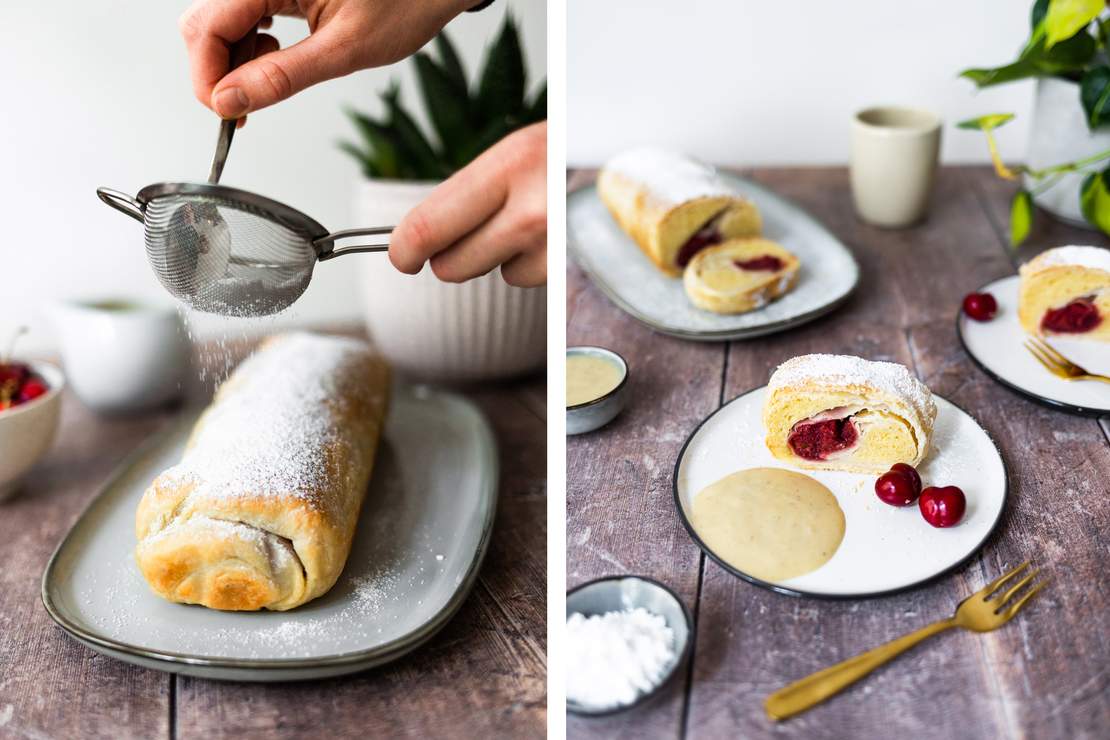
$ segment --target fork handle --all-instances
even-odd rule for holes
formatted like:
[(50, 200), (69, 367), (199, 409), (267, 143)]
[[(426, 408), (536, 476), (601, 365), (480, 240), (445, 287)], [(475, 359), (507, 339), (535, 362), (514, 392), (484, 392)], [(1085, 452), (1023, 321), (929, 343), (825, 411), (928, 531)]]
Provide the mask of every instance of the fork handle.
[(807, 710), (834, 695), (879, 667), (933, 635), (956, 626), (954, 617), (932, 624), (866, 652), (814, 673), (771, 694), (765, 701), (765, 710), (772, 719), (782, 720)]

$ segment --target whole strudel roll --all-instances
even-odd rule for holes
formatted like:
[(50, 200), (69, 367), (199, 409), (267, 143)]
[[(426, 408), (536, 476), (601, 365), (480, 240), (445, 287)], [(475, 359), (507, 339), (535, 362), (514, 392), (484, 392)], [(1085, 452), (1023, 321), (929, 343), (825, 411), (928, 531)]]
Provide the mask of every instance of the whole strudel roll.
[(372, 469), (388, 403), (390, 373), (386, 362), (363, 341), (296, 332), (269, 339), (225, 381), (194, 427), (181, 462), (156, 477), (137, 507), (135, 557), (151, 589), (168, 600), (226, 610), (288, 610), (326, 593), (336, 581), (345, 564)]
[(851, 356), (813, 354), (794, 358), (782, 364), (771, 376), (763, 409), (767, 446), (776, 458), (803, 468), (879, 473), (886, 471), (895, 463), (919, 464), (928, 452), (937, 410), (929, 388), (898, 363), (870, 361)]
[(1110, 250), (1089, 246), (1066, 246), (1047, 250), (1020, 268), (1019, 319), (1024, 330), (1030, 334), (1063, 335), (1110, 342)]
[(690, 261), (701, 249), (734, 237), (757, 236), (761, 231), (761, 219), (755, 205), (740, 196), (711, 168), (695, 160), (667, 150), (652, 148), (641, 148), (624, 152), (607, 162), (599, 175), (597, 184), (599, 196), (622, 229), (627, 232), (656, 266), (668, 274), (678, 276)]

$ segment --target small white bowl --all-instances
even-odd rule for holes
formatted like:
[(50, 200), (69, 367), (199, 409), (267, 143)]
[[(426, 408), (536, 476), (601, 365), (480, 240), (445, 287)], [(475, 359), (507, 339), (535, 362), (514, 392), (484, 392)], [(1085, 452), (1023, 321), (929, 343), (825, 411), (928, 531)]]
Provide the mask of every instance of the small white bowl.
[(573, 346), (566, 349), (566, 357), (579, 356), (588, 356), (599, 357), (612, 363), (621, 370), (621, 379), (617, 386), (597, 399), (567, 407), (566, 416), (566, 434), (572, 435), (590, 432), (599, 429), (613, 420), (627, 404), (629, 368), (623, 357), (614, 351), (594, 346)]
[(14, 494), (25, 474), (39, 461), (49, 448), (54, 438), (58, 425), (61, 403), (61, 394), (65, 381), (63, 373), (52, 364), (31, 360), (28, 364), (33, 374), (42, 378), (48, 386), (47, 392), (38, 398), (0, 412), (0, 476), (0, 502)]

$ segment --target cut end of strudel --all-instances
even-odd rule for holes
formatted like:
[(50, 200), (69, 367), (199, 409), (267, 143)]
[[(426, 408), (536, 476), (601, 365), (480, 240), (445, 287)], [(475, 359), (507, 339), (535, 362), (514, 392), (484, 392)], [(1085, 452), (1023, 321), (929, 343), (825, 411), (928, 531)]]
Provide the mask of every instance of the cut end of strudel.
[(1019, 319), (1024, 330), (1029, 334), (1062, 335), (1110, 342), (1110, 250), (1088, 246), (1066, 246), (1047, 250), (1020, 268)]
[(704, 310), (724, 314), (739, 314), (760, 308), (790, 291), (796, 285), (800, 263), (797, 257), (775, 242), (760, 238), (731, 239), (700, 251), (690, 262), (683, 275), (684, 288), (692, 304)]
[(776, 458), (801, 468), (835, 470), (865, 473), (883, 473), (896, 463), (918, 464), (927, 456), (937, 410), (929, 389), (904, 366), (896, 363), (868, 361), (854, 356), (813, 354), (794, 358), (781, 365), (771, 377), (763, 410), (767, 446)]
[(181, 461), (158, 476), (143, 496), (136, 514), (136, 560), (151, 589), (167, 600), (225, 610), (289, 610), (323, 594), (335, 583), (346, 561), (371, 473), (388, 402), (389, 370), (384, 360), (361, 340), (294, 332), (268, 340), (225, 381), (195, 426)]
[(693, 159), (667, 150), (655, 148), (638, 148), (618, 155), (605, 164), (598, 177), (598, 193), (615, 220), (633, 239), (658, 268), (670, 275), (678, 276), (694, 256), (704, 248), (734, 237), (757, 236), (761, 231), (761, 219), (755, 205), (734, 193), (730, 186), (710, 167)]

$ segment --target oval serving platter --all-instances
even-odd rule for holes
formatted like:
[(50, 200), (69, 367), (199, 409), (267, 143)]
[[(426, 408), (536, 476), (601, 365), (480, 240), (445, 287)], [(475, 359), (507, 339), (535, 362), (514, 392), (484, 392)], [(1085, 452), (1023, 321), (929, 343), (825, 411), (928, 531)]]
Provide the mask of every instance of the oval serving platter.
[(733, 472), (754, 467), (792, 468), (774, 458), (766, 447), (761, 414), (766, 386), (735, 398), (706, 418), (690, 436), (676, 461), (673, 483), (677, 513), (693, 540), (725, 570), (753, 584), (787, 595), (829, 599), (867, 598), (895, 593), (922, 585), (961, 565), (980, 550), (1002, 519), (1008, 488), (1006, 466), (992, 438), (971, 416), (950, 401), (934, 395), (938, 410), (930, 453), (918, 468), (925, 485), (959, 485), (968, 497), (964, 519), (952, 528), (934, 529), (922, 518), (916, 505), (893, 507), (879, 500), (872, 489), (877, 476), (831, 471), (798, 470), (822, 483), (834, 494), (846, 518), (845, 537), (829, 562), (807, 574), (779, 582), (763, 581), (724, 562), (701, 540), (691, 522), (692, 501), (699, 491)]
[(773, 192), (744, 178), (721, 172), (721, 176), (731, 184), (737, 193), (755, 203), (763, 218), (763, 234), (797, 255), (802, 262), (797, 287), (761, 309), (738, 315), (721, 315), (698, 309), (687, 299), (681, 279), (665, 276), (650, 262), (631, 238), (614, 221), (592, 185), (567, 194), (567, 240), (570, 254), (600, 290), (622, 310), (661, 333), (697, 341), (720, 341), (758, 337), (790, 329), (827, 314), (847, 301), (859, 280), (859, 267), (850, 250), (802, 208)]
[(69, 634), (92, 649), (121, 660), (151, 668), (208, 678), (253, 681), (303, 680), (353, 673), (394, 660), (429, 640), (454, 615), (472, 587), (489, 542), (496, 508), (498, 465), (493, 435), (481, 413), (468, 401), (451, 394), (418, 386), (395, 388), (371, 483), (347, 564), (336, 585), (325, 595), (289, 612), (223, 612), (167, 602), (150, 592), (133, 559), (135, 509), (145, 488), (158, 473), (177, 462), (199, 410), (189, 414), (125, 463), (72, 527), (49, 561), (42, 580), (42, 600), (50, 616)]

